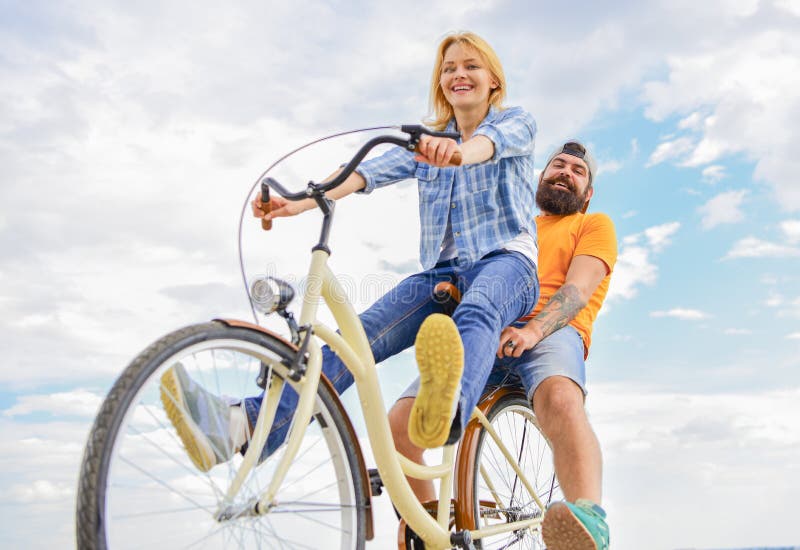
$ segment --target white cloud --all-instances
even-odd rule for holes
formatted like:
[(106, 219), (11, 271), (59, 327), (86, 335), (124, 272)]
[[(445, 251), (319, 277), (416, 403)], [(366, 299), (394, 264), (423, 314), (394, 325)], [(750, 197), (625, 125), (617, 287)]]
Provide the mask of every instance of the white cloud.
[(650, 313), (651, 317), (659, 318), (668, 317), (691, 321), (701, 320), (709, 318), (710, 315), (699, 310), (682, 308), (675, 308), (665, 311), (654, 311)]
[(702, 170), (702, 178), (704, 182), (711, 184), (715, 184), (717, 183), (726, 177), (725, 168), (720, 165), (712, 165), (707, 167)]
[[(667, 116), (692, 112), (677, 125), (682, 134), (667, 142), (658, 145), (651, 155), (651, 164), (669, 160), (684, 166), (700, 166), (713, 163), (726, 156), (740, 154), (755, 163), (754, 178), (767, 182), (772, 187), (776, 202), (789, 211), (800, 210), (800, 186), (794, 176), (798, 173), (800, 160), (792, 149), (791, 131), (800, 121), (800, 94), (786, 92), (800, 88), (800, 44), (790, 37), (798, 31), (793, 21), (784, 29), (769, 24), (768, 18), (754, 16), (734, 41), (715, 40), (694, 50), (669, 57), (667, 80), (654, 80), (644, 86), (648, 115), (656, 121)], [(711, 113), (701, 121), (697, 111), (698, 107)]]
[(606, 174), (615, 173), (622, 169), (623, 165), (622, 161), (614, 160), (604, 160), (599, 162), (598, 174)]
[(729, 259), (740, 258), (762, 258), (766, 257), (779, 258), (787, 258), (800, 256), (800, 248), (769, 242), (750, 236), (737, 241), (726, 255), (725, 258)]
[(619, 299), (632, 299), (637, 295), (640, 286), (654, 284), (657, 278), (658, 269), (651, 259), (652, 254), (658, 252), (671, 243), (671, 237), (676, 233), (680, 226), (679, 221), (646, 228), (643, 232), (626, 236), (622, 239), (617, 261), (611, 280), (607, 297), (607, 303)]
[(659, 252), (665, 247), (671, 243), (671, 237), (677, 232), (680, 227), (680, 222), (671, 222), (651, 227), (645, 230), (644, 234), (649, 244), (655, 252)]
[(619, 253), (612, 277), (607, 298), (607, 302), (612, 302), (616, 299), (631, 299), (637, 295), (639, 285), (651, 285), (656, 281), (658, 269), (649, 259), (649, 250), (640, 246), (624, 246)]
[(697, 209), (702, 216), (702, 227), (705, 229), (710, 229), (722, 224), (738, 223), (744, 219), (744, 214), (741, 208), (744, 199), (748, 192), (746, 190), (730, 191), (721, 193), (710, 200)]
[(796, 0), (775, 0), (775, 5), (781, 9), (787, 11), (791, 14), (795, 16), (800, 17), (800, 3)]
[(702, 124), (703, 118), (702, 114), (697, 111), (692, 113), (688, 116), (678, 122), (678, 128), (683, 129), (696, 129), (700, 128)]
[[(793, 387), (786, 390), (704, 394), (681, 391), (670, 392), (629, 384), (595, 384), (586, 402), (591, 420), (603, 448), (604, 462), (604, 506), (615, 519), (614, 528), (618, 534), (614, 547), (628, 549), (667, 550), (677, 548), (733, 548), (779, 546), (795, 536), (792, 525), (771, 519), (780, 505), (775, 500), (791, 504), (800, 488), (800, 429), (796, 420), (800, 415), (800, 388)], [(730, 523), (729, 506), (740, 494), (770, 494), (769, 498), (756, 498), (748, 512), (752, 521), (765, 522), (781, 532), (753, 532), (750, 521), (739, 524)], [(646, 479), (653, 498), (639, 501), (642, 484), (632, 479)], [(667, 540), (653, 542), (653, 530), (673, 533)], [(653, 517), (651, 504), (666, 511), (663, 516)], [(691, 487), (693, 498), (686, 500), (686, 487)], [(672, 528), (676, 523), (682, 526), (679, 533)]]
[(787, 241), (791, 244), (796, 244), (800, 242), (800, 220), (786, 220), (780, 224), (781, 229), (786, 237)]
[(64, 500), (72, 498), (75, 492), (73, 486), (61, 483), (56, 484), (46, 480), (36, 480), (30, 483), (20, 484), (15, 484), (9, 487), (7, 496), (12, 502), (23, 503), (55, 501)]
[(663, 142), (659, 144), (650, 156), (646, 165), (648, 167), (654, 166), (663, 162), (676, 159), (686, 155), (695, 145), (692, 139), (686, 137), (682, 137), (672, 140)]
[(25, 415), (37, 412), (45, 412), (59, 416), (67, 416), (72, 415), (93, 418), (99, 408), (102, 401), (101, 397), (85, 390), (77, 389), (72, 391), (49, 394), (29, 395), (17, 396), (15, 404), (2, 412), (3, 416), (10, 417)]
[(783, 297), (779, 294), (775, 292), (771, 290), (767, 298), (763, 303), (769, 307), (780, 307), (783, 303)]
[(795, 333), (791, 333), (786, 336), (787, 339), (798, 340), (800, 340), (800, 332), (793, 332)]

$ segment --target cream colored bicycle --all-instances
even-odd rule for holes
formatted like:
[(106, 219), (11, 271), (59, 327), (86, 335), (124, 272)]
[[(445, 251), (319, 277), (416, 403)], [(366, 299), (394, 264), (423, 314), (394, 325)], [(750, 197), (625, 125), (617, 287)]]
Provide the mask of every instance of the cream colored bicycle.
[[(513, 387), (493, 388), (478, 405), (459, 445), (444, 447), (440, 464), (421, 467), (395, 452), (374, 360), (360, 320), (337, 279), (328, 266), (328, 238), (335, 206), (324, 194), (345, 179), (372, 148), (384, 142), (414, 149), (423, 133), (437, 135), (421, 126), (402, 126), (404, 136), (384, 135), (368, 140), (336, 178), (323, 184), (309, 183), (304, 192), (292, 193), (265, 173), (259, 178), (265, 195), (269, 188), (289, 200), (314, 199), (324, 215), (319, 241), (313, 248), (300, 315), (297, 321), (287, 309), (293, 293), (287, 283), (270, 277), (255, 280), (252, 295), (263, 313), (275, 312), (286, 319), (291, 337), (285, 338), (252, 322), (220, 319), (174, 331), (149, 346), (128, 366), (110, 390), (96, 418), (87, 443), (81, 468), (76, 519), (78, 548), (362, 548), (374, 535), (371, 500), (384, 486), (408, 529), (400, 529), (399, 546), (435, 549), (451, 548), (543, 548), (539, 529), (546, 504), (562, 497), (553, 472), (550, 449), (521, 390)], [(194, 380), (220, 395), (239, 400), (263, 389), (265, 396), (246, 452), (204, 473), (193, 466), (160, 403), (161, 374), (179, 362)], [(368, 471), (357, 434), (331, 383), (321, 373), (321, 340), (340, 356), (354, 377), (377, 470)], [(258, 463), (281, 395), (288, 385), (300, 395), (287, 441), (265, 461)], [(440, 501), (424, 506), (417, 501), (405, 477), (439, 480)], [(338, 331), (317, 320), (321, 302), (331, 309)]]

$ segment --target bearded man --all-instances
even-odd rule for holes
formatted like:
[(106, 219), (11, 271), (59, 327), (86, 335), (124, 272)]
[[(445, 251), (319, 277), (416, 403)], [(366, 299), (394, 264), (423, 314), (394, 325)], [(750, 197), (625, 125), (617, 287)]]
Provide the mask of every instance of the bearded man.
[[(592, 326), (606, 295), (617, 254), (617, 244), (613, 221), (605, 214), (586, 214), (597, 170), (596, 162), (584, 145), (577, 141), (570, 141), (560, 146), (550, 157), (539, 178), (536, 201), (541, 213), (536, 219), (539, 249), (538, 275), (540, 283), (540, 299), (533, 311), (502, 331), (490, 385), (510, 378), (524, 387), (542, 430), (551, 443), (556, 474), (565, 499), (551, 505), (545, 513), (543, 534), (548, 550), (607, 550), (609, 537), (605, 511), (601, 508), (602, 462), (600, 447), (585, 411), (585, 362), (590, 347)], [(422, 450), (411, 444), (407, 434), (408, 417), (419, 386), (416, 381), (402, 395), (389, 413), (397, 450), (418, 463), (423, 463)], [(436, 499), (431, 481), (408, 479), (421, 502)]]

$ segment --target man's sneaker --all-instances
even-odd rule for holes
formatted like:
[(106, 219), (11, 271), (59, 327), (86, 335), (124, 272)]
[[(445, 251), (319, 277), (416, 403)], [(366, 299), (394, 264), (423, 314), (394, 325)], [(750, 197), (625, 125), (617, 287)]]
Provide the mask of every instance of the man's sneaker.
[(579, 499), (574, 503), (563, 501), (555, 502), (550, 505), (545, 513), (542, 530), (543, 539), (548, 550), (607, 550), (609, 545), (609, 530), (605, 520), (606, 514), (602, 508), (588, 500)]
[(415, 345), (416, 355), (420, 376), (420, 388), (411, 410), (408, 429), (411, 442), (422, 448), (434, 448), (442, 446), (447, 441), (456, 407), (464, 361), (463, 345), (457, 327), (450, 317), (440, 314), (432, 314), (425, 319), (417, 335)]
[(161, 400), (166, 412), (194, 465), (203, 472), (209, 471), (214, 465), (228, 461), (235, 452), (230, 433), (230, 405), (224, 399), (209, 392), (191, 379), (182, 364), (176, 363), (162, 375), (160, 390)]

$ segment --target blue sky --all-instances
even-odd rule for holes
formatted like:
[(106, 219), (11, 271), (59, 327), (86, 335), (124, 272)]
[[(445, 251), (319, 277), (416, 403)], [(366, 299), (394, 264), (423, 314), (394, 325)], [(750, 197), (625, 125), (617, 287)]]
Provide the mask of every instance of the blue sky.
[[(800, 163), (794, 140), (800, 120), (800, 6), (796, 0), (737, 0), (569, 3), (569, 9), (542, 2), (482, 1), (388, 4), (357, 2), (230, 2), (222, 9), (212, 2), (0, 2), (0, 341), (7, 360), (0, 372), (0, 486), (5, 496), (0, 539), (62, 547), (72, 541), (72, 510), (78, 465), (90, 419), (117, 373), (149, 342), (176, 327), (218, 316), (248, 316), (236, 264), (236, 226), (247, 189), (262, 170), (287, 150), (320, 136), (358, 127), (419, 121), (426, 114), (428, 78), (436, 45), (446, 31), (473, 29), (493, 44), (505, 65), (510, 103), (525, 106), (538, 120), (537, 169), (559, 139), (576, 136), (591, 144), (601, 165), (591, 209), (608, 213), (616, 223), (621, 253), (606, 307), (598, 321), (588, 369), (590, 395), (587, 405), (605, 452), (605, 500), (618, 550), (796, 545), (800, 542), (791, 521), (800, 478)], [(339, 204), (332, 267), (350, 280), (359, 308), (369, 304), (363, 281), (386, 285), (417, 267), (416, 193), (411, 182)], [(301, 278), (318, 220), (311, 214), (282, 224), (265, 242), (253, 227), (244, 237), (248, 270)], [(347, 138), (324, 146), (286, 166), (284, 177), (299, 184), (324, 176), (358, 144)], [(382, 367), (388, 401), (414, 376), (411, 356), (405, 353)]]

